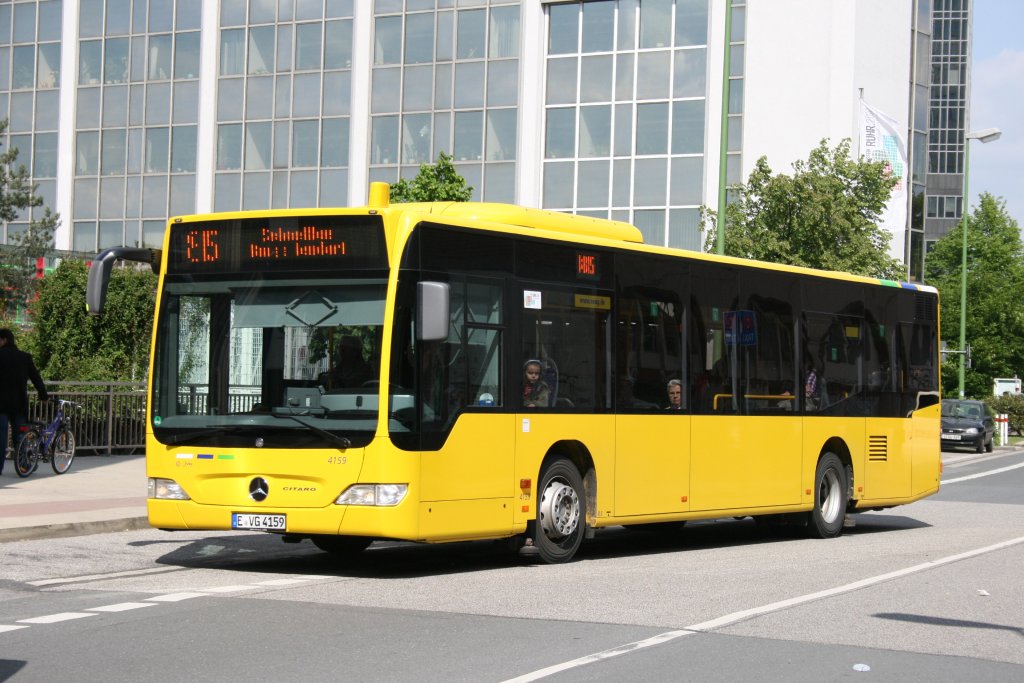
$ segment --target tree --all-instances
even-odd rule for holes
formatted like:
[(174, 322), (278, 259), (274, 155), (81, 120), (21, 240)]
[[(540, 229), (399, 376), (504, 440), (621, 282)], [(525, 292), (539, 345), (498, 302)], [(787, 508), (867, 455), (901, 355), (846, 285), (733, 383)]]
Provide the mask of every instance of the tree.
[(113, 271), (109, 287), (105, 313), (101, 319), (88, 316), (85, 307), (87, 267), (83, 261), (64, 260), (54, 272), (43, 280), (38, 299), (33, 308), (35, 327), (34, 343), (37, 362), (43, 375), (49, 380), (62, 381), (140, 381), (147, 375), (149, 353), (149, 340), (152, 327), (156, 277), (149, 269), (120, 268)]
[(390, 202), (395, 203), (441, 201), (468, 201), (472, 196), (473, 188), (467, 185), (465, 179), (458, 174), (452, 162), (452, 156), (441, 151), (435, 164), (421, 164), (418, 172), (411, 182), (403, 178), (390, 187)]
[[(764, 156), (759, 159), (746, 184), (734, 188), (735, 200), (727, 206), (727, 226), (724, 251), (727, 255), (891, 279), (904, 279), (905, 266), (888, 255), (889, 233), (876, 225), (897, 180), (887, 172), (885, 163), (850, 159), (850, 141), (846, 139), (830, 150), (827, 140), (822, 140), (806, 161), (798, 160), (793, 165), (793, 175), (773, 174)], [(715, 251), (717, 215), (706, 208), (702, 208), (702, 227), (708, 230), (705, 247), (707, 251)]]
[[(1017, 298), (1024, 287), (1024, 250), (1017, 222), (1007, 213), (1005, 201), (983, 192), (973, 214), (967, 217), (967, 295), (966, 340), (972, 351), (972, 368), (965, 373), (965, 396), (984, 397), (991, 395), (993, 377), (1014, 377), (1024, 371), (1024, 312)], [(936, 243), (926, 260), (926, 282), (939, 290), (941, 306), (941, 336), (955, 348), (959, 345), (963, 231), (963, 220)], [(943, 366), (943, 388), (945, 394), (954, 395), (958, 392), (958, 354), (950, 354)]]
[[(0, 246), (0, 318), (13, 317), (18, 307), (23, 306), (33, 298), (38, 280), (36, 276), (36, 261), (52, 248), (53, 233), (59, 223), (59, 216), (46, 207), (43, 217), (31, 221), (25, 230), (14, 230), (8, 225), (7, 245)], [(36, 187), (31, 183), (28, 169), (17, 161), (19, 152), (17, 148), (11, 148), (0, 154), (0, 221), (8, 224), (23, 217), (26, 211), (42, 205), (43, 199), (35, 194)], [(0, 120), (0, 139), (7, 128), (8, 120)]]
[[(441, 151), (435, 164), (421, 164), (417, 175), (410, 181), (403, 178), (390, 186), (390, 202), (395, 203), (446, 201), (464, 202), (471, 199), (473, 190), (459, 174), (452, 163), (453, 157)], [(330, 329), (317, 327), (312, 330), (308, 343), (308, 354), (307, 359), (310, 364), (316, 364), (326, 358), (335, 356), (337, 342), (344, 336), (355, 336), (361, 338), (364, 350), (370, 349), (373, 344), (374, 332), (370, 327), (348, 326), (340, 326)]]
[(995, 397), (987, 397), (986, 402), (996, 414), (1006, 414), (1008, 417), (1008, 431), (1017, 435), (1024, 435), (1024, 396), (1009, 394), (1004, 394), (1003, 396)]

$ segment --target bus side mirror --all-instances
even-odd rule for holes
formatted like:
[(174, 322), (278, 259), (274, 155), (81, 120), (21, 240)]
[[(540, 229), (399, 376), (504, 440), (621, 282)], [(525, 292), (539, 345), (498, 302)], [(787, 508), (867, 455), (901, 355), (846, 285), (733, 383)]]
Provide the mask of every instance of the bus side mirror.
[(91, 315), (99, 315), (102, 311), (105, 301), (112, 268), (116, 260), (121, 259), (149, 263), (155, 273), (159, 273), (160, 252), (156, 250), (128, 247), (115, 247), (102, 252), (93, 260), (89, 269), (86, 294), (86, 302), (87, 312)]
[(448, 283), (430, 281), (424, 281), (417, 284), (417, 303), (416, 322), (417, 338), (422, 341), (442, 341), (448, 338), (449, 318), (449, 287)]

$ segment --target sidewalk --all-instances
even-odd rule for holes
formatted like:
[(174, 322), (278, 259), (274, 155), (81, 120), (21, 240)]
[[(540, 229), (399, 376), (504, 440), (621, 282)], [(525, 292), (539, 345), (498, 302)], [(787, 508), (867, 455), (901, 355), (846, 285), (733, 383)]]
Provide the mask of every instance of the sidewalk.
[(0, 477), (0, 543), (11, 541), (41, 538), (74, 536), (95, 533), (147, 528), (145, 459), (143, 455), (122, 456), (80, 455), (75, 458), (69, 471), (62, 475), (56, 475), (48, 463), (40, 463), (39, 468), (27, 478), (18, 478), (12, 461), (8, 460)]

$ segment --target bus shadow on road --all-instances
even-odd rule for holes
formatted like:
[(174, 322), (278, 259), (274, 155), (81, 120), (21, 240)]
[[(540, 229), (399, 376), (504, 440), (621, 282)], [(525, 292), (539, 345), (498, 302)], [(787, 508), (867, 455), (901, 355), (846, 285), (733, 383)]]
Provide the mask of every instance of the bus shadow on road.
[[(509, 549), (507, 541), (479, 541), (436, 544), (378, 541), (359, 555), (340, 557), (318, 550), (308, 541), (284, 543), (275, 535), (254, 533), (217, 535), (182, 543), (170, 538), (158, 543), (174, 543), (178, 546), (158, 559), (157, 563), (188, 568), (212, 568), (229, 571), (266, 573), (309, 574), (356, 578), (401, 579), (499, 570), (537, 564)], [(823, 541), (808, 538), (802, 526), (764, 524), (747, 517), (704, 520), (667, 530), (663, 527), (612, 527), (598, 530), (594, 539), (584, 542), (577, 556), (578, 560), (590, 561), (648, 555), (714, 550), (749, 545), (795, 542), (819, 543)], [(855, 536), (927, 528), (929, 524), (908, 516), (867, 513), (854, 516), (856, 526), (844, 530), (845, 535)]]
[(844, 534), (858, 535), (885, 532), (902, 531), (926, 528), (933, 526), (916, 518), (900, 515), (871, 512), (851, 516), (855, 525), (851, 528), (844, 529)]
[(334, 576), (356, 578), (400, 579), (500, 569), (524, 564), (509, 548), (506, 541), (480, 541), (431, 544), (391, 541), (377, 541), (362, 553), (349, 557), (338, 556), (319, 550), (308, 539), (298, 543), (284, 543), (274, 535), (246, 535), (213, 536), (184, 543), (158, 558), (157, 564), (193, 569), (202, 568), (229, 571), (275, 574)]
[[(693, 522), (674, 532), (647, 531), (641, 526), (630, 528), (617, 527), (599, 532), (598, 537), (581, 548), (580, 556), (590, 559), (655, 553), (718, 549), (747, 545), (768, 544), (786, 542), (822, 542), (808, 537), (804, 526), (796, 524), (782, 524), (768, 523), (750, 517), (738, 518), (723, 518)], [(926, 528), (932, 526), (912, 517), (872, 513), (853, 516), (855, 523), (853, 527), (844, 529), (843, 535), (861, 535)]]
[(881, 619), (944, 627), (981, 629), (1007, 631), (1024, 637), (1024, 629), (1018, 626), (966, 620), (902, 613), (877, 613), (870, 616)]

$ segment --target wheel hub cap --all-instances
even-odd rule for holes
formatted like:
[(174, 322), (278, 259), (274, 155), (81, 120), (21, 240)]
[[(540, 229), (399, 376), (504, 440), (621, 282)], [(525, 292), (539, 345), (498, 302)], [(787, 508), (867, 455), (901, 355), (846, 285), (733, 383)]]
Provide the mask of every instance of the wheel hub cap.
[(574, 532), (579, 522), (580, 512), (579, 498), (572, 487), (560, 482), (552, 482), (545, 491), (540, 504), (540, 518), (543, 531), (550, 538), (559, 538), (567, 536)]

